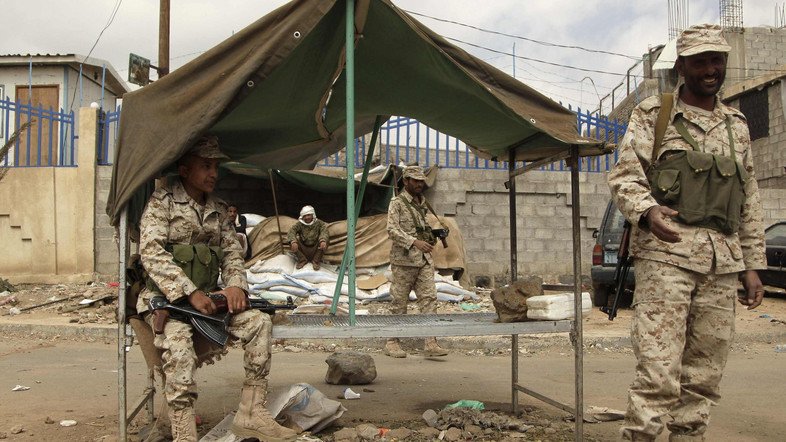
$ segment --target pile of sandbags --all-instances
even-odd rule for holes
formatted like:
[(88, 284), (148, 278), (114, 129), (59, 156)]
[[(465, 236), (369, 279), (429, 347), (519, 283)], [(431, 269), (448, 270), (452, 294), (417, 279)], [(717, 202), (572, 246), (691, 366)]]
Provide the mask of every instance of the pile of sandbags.
[[(270, 259), (258, 261), (246, 271), (251, 295), (274, 301), (284, 301), (289, 297), (308, 299), (308, 303), (319, 304), (331, 303), (335, 292), (338, 275), (331, 265), (324, 265), (318, 270), (314, 270), (310, 263), (300, 269), (295, 269), (295, 259), (289, 255), (278, 255)], [(392, 276), (388, 266), (377, 269), (358, 269), (355, 296), (360, 302), (383, 301), (391, 301), (390, 289)], [(437, 300), (456, 303), (463, 301), (480, 299), (478, 295), (461, 287), (459, 282), (435, 272)], [(348, 303), (348, 278), (345, 277), (341, 289), (340, 303)], [(417, 299), (413, 290), (409, 296), (412, 301)]]

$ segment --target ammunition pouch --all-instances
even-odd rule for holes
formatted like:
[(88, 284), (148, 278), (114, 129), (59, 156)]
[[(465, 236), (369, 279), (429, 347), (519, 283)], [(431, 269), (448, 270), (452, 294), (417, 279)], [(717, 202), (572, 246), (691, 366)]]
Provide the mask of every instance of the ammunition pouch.
[(424, 241), (428, 243), (433, 246), (437, 243), (437, 238), (434, 234), (433, 229), (429, 226), (421, 227), (416, 225), (416, 233), (415, 235), (416, 239)]
[[(183, 270), (185, 274), (195, 285), (198, 289), (208, 293), (216, 289), (220, 270), (220, 266), (223, 259), (224, 252), (220, 247), (203, 244), (170, 244), (164, 248), (172, 254), (174, 263)], [(158, 293), (162, 293), (152, 279), (148, 278), (147, 283), (148, 289)]]
[(678, 152), (667, 152), (647, 170), (647, 178), (650, 184), (652, 195), (660, 205), (668, 206), (678, 212), (677, 220), (685, 224), (709, 228), (727, 234), (732, 234), (738, 231), (740, 224), (741, 208), (745, 200), (744, 185), (747, 175), (743, 167), (731, 157), (695, 151), (680, 151)]

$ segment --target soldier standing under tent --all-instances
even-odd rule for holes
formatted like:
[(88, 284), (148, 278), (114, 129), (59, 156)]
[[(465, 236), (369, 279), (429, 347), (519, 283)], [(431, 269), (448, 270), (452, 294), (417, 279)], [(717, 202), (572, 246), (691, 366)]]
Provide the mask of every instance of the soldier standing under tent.
[[(270, 369), (272, 321), (268, 315), (257, 310), (247, 310), (247, 284), (241, 251), (231, 220), (227, 220), (227, 204), (211, 195), (216, 185), (219, 160), (227, 158), (220, 150), (216, 136), (202, 136), (188, 153), (177, 162), (179, 180), (154, 192), (145, 208), (141, 221), (140, 249), (142, 262), (149, 275), (148, 286), (141, 292), (137, 308), (140, 313), (148, 311), (147, 301), (160, 291), (171, 303), (186, 302), (204, 314), (215, 314), (216, 306), (205, 292), (206, 288), (196, 286), (188, 273), (175, 262), (173, 253), (178, 255), (178, 263), (188, 259), (188, 253), (179, 252), (191, 250), (190, 257), (195, 269), (200, 261), (211, 272), (220, 270), (226, 288), (218, 292), (226, 296), (229, 311), (232, 315), (228, 330), (232, 337), (241, 341), (245, 354), (244, 361), (245, 375), (239, 408), (232, 425), (232, 432), (238, 436), (269, 441), (287, 441), (296, 439), (297, 435), (293, 430), (280, 426), (265, 408), (268, 389), (267, 377)], [(193, 327), (189, 324), (170, 317), (165, 324), (163, 333), (155, 336), (154, 345), (163, 352), (164, 394), (168, 405), (174, 441), (197, 442), (194, 405), (197, 395), (194, 377), (197, 361), (193, 343)], [(147, 313), (144, 319), (153, 327), (153, 315)]]
[[(436, 313), (436, 289), (432, 253), (436, 240), (426, 220), (427, 203), (423, 193), (426, 187), (426, 177), (420, 166), (407, 166), (403, 172), (404, 191), (391, 200), (388, 211), (387, 228), (388, 234), (393, 242), (390, 254), (391, 269), (393, 278), (390, 292), (393, 298), (392, 314), (406, 314), (410, 291), (414, 290), (424, 313)], [(401, 348), (398, 338), (387, 339), (384, 351), (386, 355), (396, 358), (404, 358), (408, 354)], [(425, 339), (424, 354), (428, 356), (444, 356), (449, 353), (439, 346), (435, 337)]]
[(760, 305), (764, 291), (756, 270), (766, 268), (762, 209), (753, 170), (750, 138), (744, 114), (723, 104), (717, 95), (725, 78), (729, 48), (718, 25), (696, 25), (684, 31), (678, 39), (676, 68), (683, 80), (674, 96), (648, 97), (634, 110), (625, 136), (621, 142), (619, 160), (608, 178), (613, 200), (633, 226), (630, 253), (635, 259), (636, 286), (631, 336), (637, 363), (635, 379), (629, 391), (628, 408), (621, 434), (626, 440), (654, 441), (664, 428), (661, 417), (671, 415), (669, 441), (704, 440), (712, 405), (720, 399), (719, 385), (733, 338), (738, 279), (745, 289), (738, 301), (750, 310)]

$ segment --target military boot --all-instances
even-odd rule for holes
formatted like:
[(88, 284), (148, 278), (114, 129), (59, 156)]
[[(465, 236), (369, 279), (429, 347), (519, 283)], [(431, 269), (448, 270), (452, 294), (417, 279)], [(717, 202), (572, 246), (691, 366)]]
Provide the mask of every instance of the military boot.
[(267, 391), (267, 386), (265, 382), (258, 385), (245, 383), (241, 391), (241, 401), (231, 427), (232, 434), (241, 438), (256, 438), (261, 441), (274, 442), (294, 441), (298, 437), (296, 432), (277, 423), (265, 406)]
[(296, 253), (297, 261), (295, 267), (296, 269), (300, 269), (304, 267), (308, 262), (308, 258), (306, 256), (299, 247)]
[(312, 265), (315, 271), (320, 269), (322, 259), (324, 254), (324, 250), (317, 248), (317, 249), (312, 260)]
[(439, 346), (435, 337), (425, 338), (424, 355), (428, 357), (445, 356), (448, 354), (448, 351)]
[(407, 354), (400, 346), (399, 340), (396, 338), (388, 339), (385, 345), (384, 349), (384, 353), (389, 356), (395, 358), (406, 358)]
[(198, 440), (195, 413), (193, 407), (188, 407), (178, 410), (169, 409), (169, 418), (171, 422), (171, 429), (173, 440), (173, 442), (197, 442)]

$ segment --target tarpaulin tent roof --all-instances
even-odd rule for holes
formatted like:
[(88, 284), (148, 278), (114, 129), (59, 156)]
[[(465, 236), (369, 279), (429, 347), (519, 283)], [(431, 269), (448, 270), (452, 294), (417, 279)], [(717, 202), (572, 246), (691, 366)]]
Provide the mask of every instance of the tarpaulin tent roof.
[[(218, 135), (222, 149), (234, 160), (263, 168), (294, 169), (311, 167), (320, 158), (343, 147), (346, 128), (344, 64), (344, 0), (295, 0), (273, 11), (184, 66), (152, 84), (124, 96), (118, 143), (107, 209), (113, 224), (117, 224), (122, 208), (139, 195), (142, 188), (186, 152), (198, 136), (208, 131)], [(358, 0), (356, 4), (355, 95), (356, 132), (369, 133), (377, 115), (406, 115), (465, 142), (482, 156), (505, 159), (513, 147), (517, 160), (533, 160), (550, 157), (572, 145), (581, 145), (580, 155), (599, 154), (598, 142), (578, 136), (575, 115), (540, 93), (446, 41), (387, 0)]]

